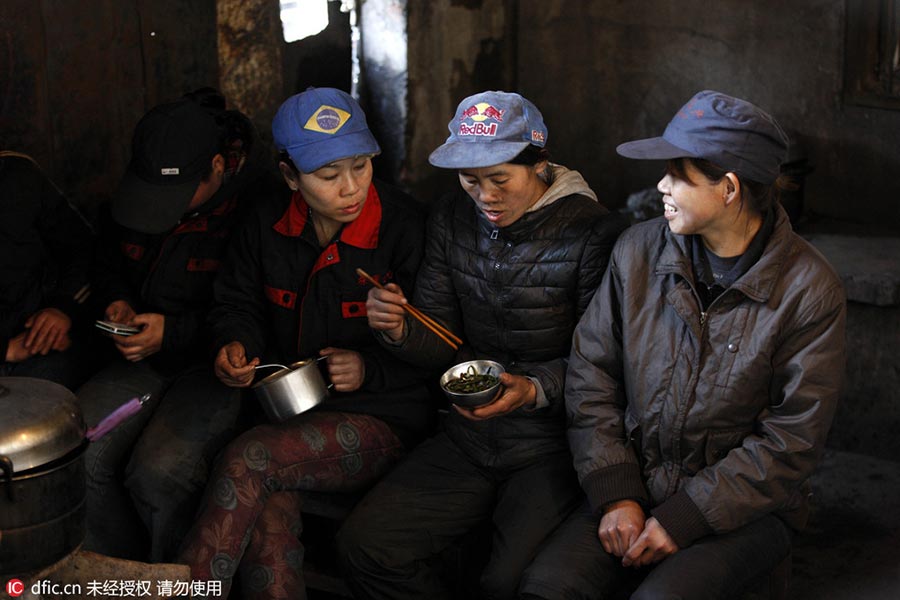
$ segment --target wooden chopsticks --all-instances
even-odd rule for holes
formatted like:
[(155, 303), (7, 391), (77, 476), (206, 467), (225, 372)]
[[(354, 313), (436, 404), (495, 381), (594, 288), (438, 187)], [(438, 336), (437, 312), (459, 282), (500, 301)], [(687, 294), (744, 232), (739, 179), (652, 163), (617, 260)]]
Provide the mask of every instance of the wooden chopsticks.
[[(462, 345), (463, 341), (449, 330), (433, 319), (408, 303), (401, 306), (412, 316), (421, 322), (422, 324), (455, 350), (458, 350), (458, 345)], [(355, 272), (371, 284), (380, 289), (384, 289), (384, 286), (359, 267)]]

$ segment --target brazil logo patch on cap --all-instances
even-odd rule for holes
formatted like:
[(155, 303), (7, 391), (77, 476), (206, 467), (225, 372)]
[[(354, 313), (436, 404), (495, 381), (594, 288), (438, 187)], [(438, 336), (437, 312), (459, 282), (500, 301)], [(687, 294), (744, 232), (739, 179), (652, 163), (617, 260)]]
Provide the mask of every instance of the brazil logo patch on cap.
[(304, 125), (304, 129), (315, 131), (328, 134), (334, 134), (347, 122), (351, 115), (346, 111), (327, 105), (321, 105), (313, 114)]

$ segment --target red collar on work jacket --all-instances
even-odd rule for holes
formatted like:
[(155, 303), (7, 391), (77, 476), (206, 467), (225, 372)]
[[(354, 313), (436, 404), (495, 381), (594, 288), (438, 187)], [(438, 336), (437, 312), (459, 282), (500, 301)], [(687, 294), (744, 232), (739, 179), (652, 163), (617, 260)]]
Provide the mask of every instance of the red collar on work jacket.
[[(379, 230), (382, 217), (382, 207), (375, 185), (371, 183), (360, 215), (353, 221), (343, 227), (339, 238), (341, 242), (363, 249), (373, 249), (377, 247)], [(291, 202), (281, 219), (272, 227), (278, 232), (285, 236), (296, 237), (301, 234), (309, 218), (310, 208), (299, 191), (295, 191), (292, 196)]]

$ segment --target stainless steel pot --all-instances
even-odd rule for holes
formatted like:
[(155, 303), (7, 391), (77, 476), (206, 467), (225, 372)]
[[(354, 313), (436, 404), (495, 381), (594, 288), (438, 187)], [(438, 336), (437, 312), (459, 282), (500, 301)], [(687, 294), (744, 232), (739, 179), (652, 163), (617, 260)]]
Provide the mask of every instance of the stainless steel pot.
[(296, 362), (271, 374), (254, 384), (252, 388), (268, 418), (273, 421), (281, 421), (306, 411), (322, 403), (328, 398), (331, 385), (326, 383), (317, 364), (320, 359), (312, 358)]
[(46, 380), (23, 377), (0, 377), (0, 575), (23, 575), (49, 566), (66, 556), (81, 544), (85, 535), (86, 474), (83, 455), (90, 441), (97, 439), (139, 410), (150, 395), (129, 400), (91, 429), (87, 430), (75, 396), (67, 388)]
[(84, 452), (87, 446), (84, 423), (74, 395), (63, 386), (44, 380), (19, 377), (0, 378), (0, 499), (0, 574), (23, 574), (52, 564), (74, 550), (82, 543), (85, 533), (85, 498), (86, 494)]

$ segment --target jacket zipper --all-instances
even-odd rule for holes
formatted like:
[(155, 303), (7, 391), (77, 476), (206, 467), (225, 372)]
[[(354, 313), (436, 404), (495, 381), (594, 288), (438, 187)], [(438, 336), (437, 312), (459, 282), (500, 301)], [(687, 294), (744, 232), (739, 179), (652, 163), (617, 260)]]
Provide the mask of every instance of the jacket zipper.
[(700, 310), (700, 328), (698, 340), (698, 350), (696, 363), (693, 368), (694, 374), (690, 383), (690, 398), (689, 403), (685, 408), (678, 431), (677, 440), (673, 449), (673, 465), (675, 469), (672, 479), (666, 490), (666, 497), (673, 495), (678, 488), (682, 474), (682, 468), (681, 444), (689, 411), (695, 400), (696, 388), (699, 382), (699, 366), (702, 358), (705, 334), (705, 326), (707, 322), (709, 310), (718, 299), (714, 300), (706, 310), (702, 310), (702, 303), (693, 285), (689, 284), (690, 288)]

